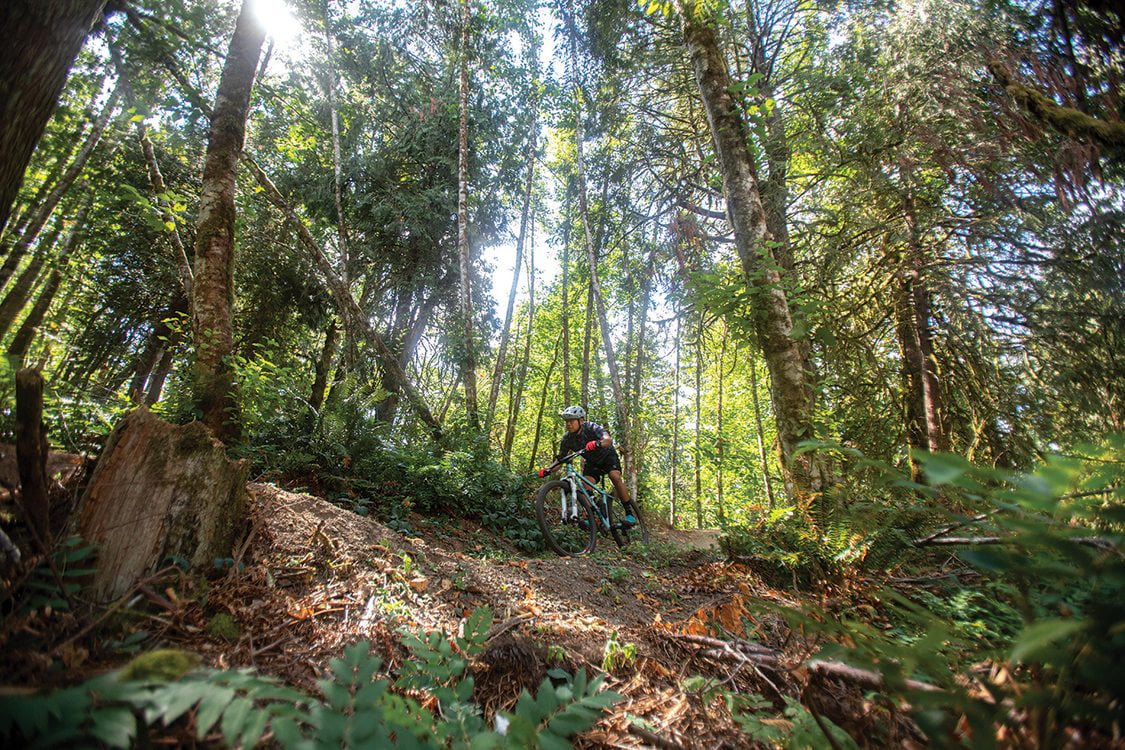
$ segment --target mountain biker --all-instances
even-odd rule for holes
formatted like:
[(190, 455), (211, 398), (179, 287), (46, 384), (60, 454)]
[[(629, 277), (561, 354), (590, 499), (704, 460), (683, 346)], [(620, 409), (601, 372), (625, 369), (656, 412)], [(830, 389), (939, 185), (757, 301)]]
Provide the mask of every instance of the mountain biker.
[[(564, 420), (565, 432), (561, 440), (556, 462), (576, 451), (585, 449), (583, 471), (583, 475), (595, 484), (603, 477), (608, 476), (616, 492), (616, 496), (628, 512), (629, 495), (621, 475), (621, 463), (610, 434), (602, 426), (586, 420), (586, 412), (581, 406), (571, 405), (560, 412), (559, 417)], [(635, 524), (635, 518), (630, 514), (625, 516), (624, 523), (630, 525)], [(538, 476), (543, 477), (548, 473), (548, 469), (541, 469)]]

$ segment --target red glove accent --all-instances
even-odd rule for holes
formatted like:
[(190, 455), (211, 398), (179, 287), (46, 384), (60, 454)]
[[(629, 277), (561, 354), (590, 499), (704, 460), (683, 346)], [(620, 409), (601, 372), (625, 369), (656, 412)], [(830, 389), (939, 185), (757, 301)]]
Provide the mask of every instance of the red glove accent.
[(586, 451), (593, 451), (599, 444), (595, 441), (589, 441), (585, 447)]
[(545, 477), (547, 473), (547, 469), (543, 468), (538, 471), (538, 475), (540, 478)]

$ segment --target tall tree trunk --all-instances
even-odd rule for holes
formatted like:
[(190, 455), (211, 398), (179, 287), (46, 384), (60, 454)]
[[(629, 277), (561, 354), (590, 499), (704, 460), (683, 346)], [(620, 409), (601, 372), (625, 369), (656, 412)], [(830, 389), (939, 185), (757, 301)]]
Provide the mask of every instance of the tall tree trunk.
[(717, 371), (716, 443), (716, 492), (718, 519), (720, 527), (725, 528), (726, 524), (724, 501), (724, 447), (726, 442), (723, 431), (724, 366), (728, 339), (728, 330), (724, 322)]
[(0, 303), (0, 338), (6, 334), (30, 297), (44, 265), (53, 251), (61, 231), (61, 219), (48, 235), (44, 237), (29, 263), (20, 274)]
[(104, 133), (113, 114), (116, 110), (122, 87), (120, 81), (108, 99), (81, 148), (41, 204), (35, 208), (33, 216), (18, 238), (12, 237), (13, 246), (0, 271), (0, 287), (7, 283), (16, 266), (36, 239), (67, 192), (78, 178)]
[(310, 394), (309, 403), (312, 412), (319, 412), (323, 405), (327, 387), (328, 377), (335, 355), (338, 337), (338, 331), (336, 320), (332, 319), (325, 334), (325, 340), (321, 354), (316, 363), (314, 381)]
[(703, 359), (703, 334), (704, 328), (703, 317), (701, 313), (696, 339), (695, 386), (695, 429), (694, 462), (695, 496), (696, 524), (697, 529), (703, 529), (702, 477), (701, 472), (702, 444), (702, 408), (701, 404)]
[[(34, 196), (17, 211), (14, 206), (7, 224), (0, 233), (0, 257), (7, 257), (13, 241), (18, 239), (37, 210), (39, 206), (43, 204), (51, 190), (57, 183), (79, 148), (86, 139), (87, 122), (82, 122), (71, 136), (70, 142), (64, 145), (44, 176)], [(105, 81), (109, 75), (107, 71), (103, 78), (102, 84), (95, 87), (90, 101), (84, 111), (93, 113), (102, 95)], [(0, 270), (0, 279), (7, 279), (12, 273)]]
[(91, 28), (101, 15), (107, 0), (4, 0), (0, 5), (0, 25), (8, 42), (0, 48), (0, 231), (5, 226), (32, 154), (55, 108), (71, 66)]
[(536, 421), (536, 427), (529, 461), (528, 472), (534, 470), (537, 461), (538, 449), (541, 436), (543, 417), (546, 407), (546, 402), (550, 387), (551, 377), (559, 356), (559, 343), (557, 340), (551, 362), (544, 376), (543, 385), (540, 397)]
[(583, 350), (580, 389), (580, 402), (587, 409), (591, 408), (590, 400), (591, 396), (590, 390), (593, 325), (594, 318), (593, 309), (593, 286), (588, 284), (587, 288), (583, 338)]
[(56, 295), (68, 263), (76, 248), (89, 211), (93, 201), (93, 191), (86, 194), (75, 216), (62, 251), (52, 266), (47, 280), (39, 292), (39, 296), (10, 343), (7, 352), (8, 357), (22, 362)]
[(242, 152), (251, 92), (265, 31), (247, 0), (243, 5), (231, 40), (212, 115), (200, 199), (195, 246), (193, 324), (196, 358), (193, 376), (194, 397), (201, 414), (201, 421), (225, 444), (240, 438), (240, 426), (233, 374), (228, 359), (233, 352), (232, 317), (232, 277), (235, 223), (235, 193), (238, 162)]
[(462, 333), (463, 358), (462, 362), (466, 409), (471, 427), (479, 430), (476, 375), (476, 361), (473, 324), (474, 313), (472, 305), (471, 260), (469, 233), (468, 198), (468, 101), (469, 79), (469, 31), (470, 13), (468, 0), (463, 0), (459, 81), (458, 229), (459, 270), (460, 274), (460, 306)]
[(566, 18), (569, 40), (570, 56), (576, 112), (575, 118), (576, 164), (577, 171), (579, 210), (583, 228), (590, 278), (590, 291), (596, 310), (615, 402), (616, 420), (619, 429), (623, 431), (627, 428), (625, 393), (622, 384), (597, 269), (596, 245), (590, 223), (584, 160), (583, 99), (578, 81), (577, 50), (577, 33), (572, 12), (568, 6)]
[(628, 444), (631, 450), (626, 454), (632, 458), (628, 470), (629, 490), (632, 498), (638, 498), (639, 479), (644, 463), (646, 440), (642, 432), (643, 424), (640, 406), (645, 359), (645, 338), (647, 327), (647, 317), (651, 299), (651, 289), (655, 266), (656, 250), (655, 237), (642, 278), (640, 308), (637, 314), (638, 322), (632, 384), (630, 391), (630, 397), (634, 407), (631, 411), (632, 426), (629, 433)]
[[(908, 190), (904, 198), (904, 216), (907, 232), (907, 241), (896, 279), (894, 298), (894, 309), (897, 336), (901, 351), (906, 409), (907, 442), (913, 451), (943, 451), (948, 449), (944, 430), (942, 401), (936, 360), (934, 356), (930, 318), (930, 293), (926, 278), (926, 254), (917, 224), (914, 199)], [(911, 459), (912, 472), (917, 479), (920, 470)]]
[(518, 287), (525, 240), (527, 232), (535, 170), (537, 141), (536, 137), (538, 106), (538, 95), (534, 97), (529, 138), (527, 162), (527, 173), (519, 232), (517, 237), (515, 266), (495, 365), (492, 377), (491, 387), (486, 417), (486, 430), (490, 430), (493, 419), (507, 352), (509, 335)]
[(570, 347), (570, 311), (569, 307), (570, 263), (571, 210), (572, 206), (571, 200), (572, 190), (568, 184), (566, 195), (566, 202), (564, 213), (562, 260), (562, 282), (561, 336), (562, 346), (563, 402), (567, 407), (573, 403), (570, 375), (571, 364)]
[(528, 271), (528, 314), (526, 338), (524, 344), (524, 348), (518, 375), (518, 386), (512, 404), (503, 442), (503, 466), (511, 466), (511, 453), (523, 398), (530, 358), (535, 318), (535, 267), (534, 244), (534, 216), (532, 216), (532, 228), (530, 240)]
[(681, 370), (681, 321), (678, 313), (676, 323), (674, 379), (672, 433), (670, 451), (669, 488), (669, 522), (674, 529), (677, 522), (677, 474), (679, 441), (680, 401), (679, 397)]
[(766, 491), (768, 509), (772, 510), (775, 504), (770, 469), (765, 443), (764, 431), (758, 392), (758, 380), (756, 366), (756, 358), (752, 353), (750, 358), (751, 378), (751, 394), (756, 428), (757, 444), (763, 476), (764, 487)]
[(814, 452), (796, 453), (799, 442), (815, 438), (812, 395), (800, 346), (791, 336), (793, 328), (783, 279), (770, 250), (771, 237), (750, 151), (746, 124), (731, 96), (731, 82), (712, 19), (698, 9), (694, 0), (676, 0), (685, 42), (708, 119), (723, 178), (728, 215), (746, 282), (755, 290), (759, 310), (755, 320), (756, 333), (769, 371), (783, 465), (797, 499), (805, 505), (825, 489), (829, 475), (824, 459)]

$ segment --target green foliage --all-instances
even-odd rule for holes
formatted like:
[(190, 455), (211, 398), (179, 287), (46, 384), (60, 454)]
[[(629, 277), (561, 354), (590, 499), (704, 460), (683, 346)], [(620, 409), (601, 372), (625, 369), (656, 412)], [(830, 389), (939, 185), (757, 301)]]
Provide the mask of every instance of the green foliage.
[(858, 748), (857, 744), (845, 731), (823, 716), (815, 716), (797, 700), (789, 696), (783, 696), (784, 706), (780, 714), (774, 704), (759, 694), (740, 694), (700, 676), (693, 676), (684, 681), (684, 690), (699, 691), (706, 702), (721, 699), (735, 722), (750, 739), (772, 748), (809, 748), (813, 747)]
[(545, 549), (545, 544), (541, 530), (531, 511), (533, 507), (526, 494), (518, 490), (495, 501), (491, 508), (481, 513), (481, 521), (487, 526), (499, 532), (515, 546), (522, 551), (532, 553)]
[(85, 544), (80, 536), (71, 536), (59, 543), (51, 555), (51, 561), (42, 561), (25, 581), (21, 589), (22, 599), (18, 602), (17, 611), (23, 613), (46, 607), (56, 610), (68, 610), (73, 596), (81, 590), (84, 579), (95, 573), (94, 562), (97, 546)]
[[(319, 696), (311, 697), (248, 671), (186, 670), (192, 665), (169, 655), (142, 656), (133, 662), (147, 665), (102, 676), (48, 695), (13, 696), (0, 703), (0, 737), (9, 745), (36, 747), (67, 747), (91, 737), (103, 746), (124, 748), (146, 743), (150, 728), (187, 719), (198, 740), (217, 730), (230, 746), (252, 747), (269, 731), (280, 748), (292, 749), (354, 747), (451, 748), (569, 748), (569, 738), (591, 727), (605, 709), (621, 697), (603, 689), (601, 677), (588, 682), (584, 671), (573, 677), (554, 670), (534, 697), (524, 690), (513, 712), (496, 723), (506, 725), (506, 734), (486, 728), (482, 709), (471, 701), (473, 681), (465, 676), (471, 656), (483, 650), (492, 614), (480, 608), (466, 622), (463, 636), (450, 637), (444, 633), (405, 636), (404, 641), (411, 655), (396, 680), (381, 674), (382, 664), (364, 641), (348, 646), (340, 657), (330, 660), (326, 676), (317, 682)], [(432, 694), (439, 702), (439, 714), (430, 713), (410, 696)], [(164, 666), (171, 659), (176, 664), (172, 674), (148, 666), (154, 662)]]
[(622, 643), (618, 638), (618, 634), (615, 630), (607, 640), (603, 651), (602, 666), (603, 671), (611, 672), (620, 667), (624, 667), (631, 664), (635, 661), (637, 652), (636, 644), (629, 642)]
[(785, 706), (779, 718), (772, 704), (759, 695), (743, 695), (721, 690), (721, 694), (733, 719), (748, 736), (758, 742), (767, 743), (772, 747), (795, 749), (828, 746), (842, 750), (858, 750), (859, 746), (848, 733), (825, 717), (815, 716), (797, 700), (789, 696), (784, 696)]
[[(949, 515), (959, 536), (999, 540), (985, 544), (962, 544), (955, 556), (976, 574), (921, 593), (884, 591), (881, 606), (892, 626), (813, 613), (788, 612), (792, 625), (827, 635), (836, 643), (821, 654), (884, 674), (888, 694), (910, 704), (920, 725), (936, 744), (991, 747), (998, 727), (1035, 733), (1026, 740), (1041, 747), (1058, 746), (1073, 725), (1111, 737), (1125, 693), (1125, 576), (1125, 437), (1113, 436), (1100, 446), (1082, 446), (1065, 455), (1051, 454), (1031, 471), (1018, 472), (978, 466), (953, 455), (919, 455), (929, 481), (919, 491), (963, 512)], [(990, 661), (1007, 679), (994, 681), (982, 675), (968, 687), (961, 676)], [(941, 691), (925, 691), (904, 687), (907, 677), (938, 686)], [(955, 729), (962, 716), (971, 729), (971, 736), (959, 736)]]

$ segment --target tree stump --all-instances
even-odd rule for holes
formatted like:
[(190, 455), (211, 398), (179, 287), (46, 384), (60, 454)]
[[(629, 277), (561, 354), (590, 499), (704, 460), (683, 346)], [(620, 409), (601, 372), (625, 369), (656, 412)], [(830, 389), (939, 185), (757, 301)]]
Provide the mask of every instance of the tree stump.
[(102, 602), (126, 594), (141, 578), (172, 562), (188, 561), (193, 569), (209, 570), (217, 559), (231, 558), (236, 541), (244, 529), (247, 504), (246, 484), (249, 467), (245, 461), (232, 462), (226, 457), (223, 446), (203, 424), (170, 425), (142, 408), (130, 412), (109, 436), (80, 502), (76, 530), (86, 542), (100, 545), (97, 569), (92, 584), (93, 595)]
[(46, 554), (51, 548), (48, 488), (46, 465), (48, 451), (45, 428), (42, 422), (43, 390), (44, 384), (40, 373), (33, 369), (21, 369), (16, 374), (16, 445), (17, 461), (21, 486), (21, 502), (31, 536), (37, 548)]

